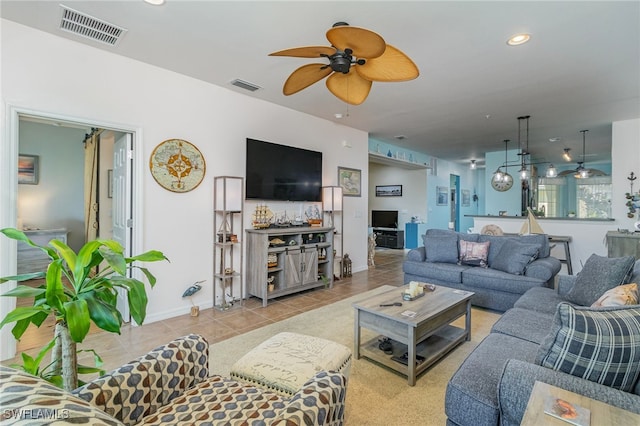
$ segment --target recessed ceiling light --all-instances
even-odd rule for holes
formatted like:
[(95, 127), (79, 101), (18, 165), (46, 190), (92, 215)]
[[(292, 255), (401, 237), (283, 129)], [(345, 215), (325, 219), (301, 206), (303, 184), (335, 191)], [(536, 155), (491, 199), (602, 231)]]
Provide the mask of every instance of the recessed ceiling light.
[(530, 39), (530, 34), (526, 34), (522, 33), (524, 34), (517, 34), (513, 36), (507, 40), (507, 44), (511, 46), (516, 46), (521, 45), (529, 41)]
[(142, 0), (145, 2), (152, 5), (163, 5), (165, 2), (165, 0)]
[(336, 119), (341, 119), (343, 118), (343, 114), (341, 113), (335, 113), (334, 115)]
[(554, 138), (549, 138), (549, 142), (558, 142), (562, 139), (559, 137), (552, 137)]
[(404, 135), (399, 135), (395, 136), (395, 139), (398, 140), (402, 140), (406, 139), (406, 136)]

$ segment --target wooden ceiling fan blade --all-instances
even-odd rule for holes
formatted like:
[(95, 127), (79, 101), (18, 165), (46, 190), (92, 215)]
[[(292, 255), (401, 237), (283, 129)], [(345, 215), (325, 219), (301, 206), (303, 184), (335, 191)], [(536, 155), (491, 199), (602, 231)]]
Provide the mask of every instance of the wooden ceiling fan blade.
[(333, 46), (342, 51), (348, 48), (353, 51), (353, 55), (357, 58), (375, 58), (381, 56), (385, 50), (386, 44), (383, 38), (375, 32), (363, 28), (348, 26), (338, 26), (332, 28), (327, 31), (326, 36)]
[(408, 56), (398, 49), (388, 44), (385, 51), (380, 57), (368, 59), (364, 65), (356, 65), (357, 72), (364, 78), (371, 81), (388, 82), (408, 81), (417, 78), (419, 74), (419, 70), (413, 61)]
[(307, 46), (305, 47), (300, 47), (287, 49), (275, 52), (269, 54), (269, 56), (282, 56), (295, 57), (312, 58), (316, 58), (324, 56), (331, 56), (336, 52), (336, 48), (325, 46)]
[(347, 103), (354, 105), (359, 105), (365, 101), (369, 93), (372, 85), (372, 82), (361, 77), (355, 72), (352, 71), (347, 74), (339, 73), (336, 72), (327, 79), (326, 84), (327, 88), (338, 98)]
[(296, 93), (304, 89), (331, 74), (332, 70), (327, 64), (308, 64), (296, 69), (287, 79), (284, 84), (283, 93), (288, 96)]

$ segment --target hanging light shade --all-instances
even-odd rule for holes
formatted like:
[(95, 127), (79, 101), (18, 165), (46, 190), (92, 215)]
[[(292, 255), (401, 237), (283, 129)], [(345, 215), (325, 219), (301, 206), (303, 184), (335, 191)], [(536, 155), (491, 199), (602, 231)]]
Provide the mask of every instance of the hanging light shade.
[(583, 146), (582, 161), (578, 163), (578, 167), (576, 170), (575, 178), (586, 178), (590, 177), (590, 173), (589, 169), (585, 168), (584, 165), (585, 161), (586, 133), (589, 130), (581, 130), (582, 135), (583, 139)]
[(546, 172), (546, 177), (551, 178), (557, 177), (558, 173), (556, 168), (555, 168), (553, 164), (550, 164)]
[(564, 151), (562, 155), (564, 160), (571, 163), (572, 159), (570, 152), (570, 148), (564, 148)]
[[(529, 140), (529, 120), (530, 116), (524, 116), (518, 117), (518, 144), (520, 148), (521, 162), (521, 168), (519, 172), (520, 179), (523, 181), (528, 180), (531, 176), (530, 172), (527, 167), (526, 157), (530, 154), (528, 150)], [(526, 149), (521, 146), (520, 140), (521, 134), (521, 126), (520, 124), (522, 120), (526, 120), (526, 139), (525, 137)]]
[(476, 164), (476, 160), (471, 160), (470, 167), (471, 170), (476, 170), (477, 166)]
[(505, 144), (505, 163), (504, 161), (505, 172), (502, 171), (501, 166), (494, 172), (493, 177), (492, 179), (496, 182), (511, 182), (513, 179), (509, 173), (507, 171), (508, 167), (507, 156), (507, 148), (509, 140), (504, 140)]

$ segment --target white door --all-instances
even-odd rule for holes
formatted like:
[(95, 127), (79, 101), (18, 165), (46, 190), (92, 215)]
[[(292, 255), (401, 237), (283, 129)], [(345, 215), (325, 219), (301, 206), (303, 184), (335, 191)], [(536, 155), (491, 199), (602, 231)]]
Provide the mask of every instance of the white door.
[[(132, 139), (132, 134), (126, 134), (116, 141), (114, 148), (113, 175), (113, 210), (112, 214), (113, 220), (113, 234), (112, 239), (120, 243), (125, 248), (125, 256), (132, 256), (132, 227), (133, 223), (132, 210), (132, 160), (133, 156)], [(118, 308), (126, 323), (130, 321), (130, 315), (124, 292), (119, 289)]]

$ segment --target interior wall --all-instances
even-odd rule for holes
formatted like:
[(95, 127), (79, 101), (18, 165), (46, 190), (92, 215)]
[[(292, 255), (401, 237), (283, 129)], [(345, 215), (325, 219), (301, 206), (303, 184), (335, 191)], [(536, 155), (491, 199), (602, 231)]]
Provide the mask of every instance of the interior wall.
[[(614, 122), (612, 128), (612, 197), (612, 215), (616, 220), (619, 228), (633, 230), (635, 221), (640, 221), (640, 212), (636, 212), (632, 218), (627, 217), (628, 209), (626, 205), (627, 200), (625, 194), (631, 190), (628, 178), (633, 171), (636, 177), (640, 176), (640, 118), (637, 119)], [(640, 181), (636, 179), (633, 192), (640, 193)]]
[[(426, 201), (427, 185), (427, 169), (404, 169), (397, 167), (383, 165), (375, 163), (369, 163), (369, 227), (371, 223), (371, 210), (398, 210), (398, 229), (404, 230), (406, 223), (411, 221), (411, 217), (417, 217), (420, 221), (426, 219), (427, 205)], [(375, 194), (375, 187), (379, 185), (402, 185), (402, 196), (385, 196), (377, 197)]]
[(37, 185), (25, 184), (18, 184), (17, 211), (18, 225), (25, 229), (53, 229), (66, 228), (68, 232), (68, 245), (77, 251), (84, 243), (84, 207), (83, 176), (84, 152), (83, 142), (85, 134), (85, 129), (70, 128), (20, 120), (19, 154), (39, 155), (39, 181)]
[[(206, 280), (202, 290), (191, 299), (202, 308), (212, 306), (213, 242), (213, 177), (218, 175), (245, 176), (245, 139), (249, 137), (323, 152), (323, 185), (336, 185), (338, 165), (362, 170), (362, 182), (368, 182), (367, 133), (259, 100), (223, 87), (216, 86), (68, 40), (28, 28), (10, 21), (2, 20), (2, 92), (3, 110), (9, 105), (113, 124), (113, 128), (139, 128), (139, 150), (133, 155), (141, 155), (145, 165), (154, 148), (165, 139), (183, 138), (199, 148), (207, 162), (205, 180), (189, 193), (172, 193), (160, 187), (146, 168), (137, 196), (142, 198), (143, 214), (135, 222), (142, 229), (143, 241), (138, 251), (153, 249), (162, 250), (172, 262), (147, 265), (158, 278), (158, 283), (150, 293), (147, 320), (149, 322), (189, 312), (192, 301), (180, 299), (183, 291), (195, 281)], [(353, 259), (353, 271), (366, 269), (368, 192), (364, 190), (361, 197), (344, 197), (345, 252)], [(2, 199), (10, 202), (13, 188), (2, 185)], [(8, 150), (1, 150), (0, 164), (12, 164)], [(245, 227), (249, 227), (252, 211), (245, 207)], [(9, 214), (3, 214), (1, 226), (11, 226)], [(8, 271), (9, 265), (5, 262), (0, 265), (0, 275)], [(6, 113), (2, 118), (2, 128), (7, 127)], [(87, 68), (90, 63), (100, 63), (101, 67)], [(2, 138), (9, 139), (10, 133), (3, 133)]]

